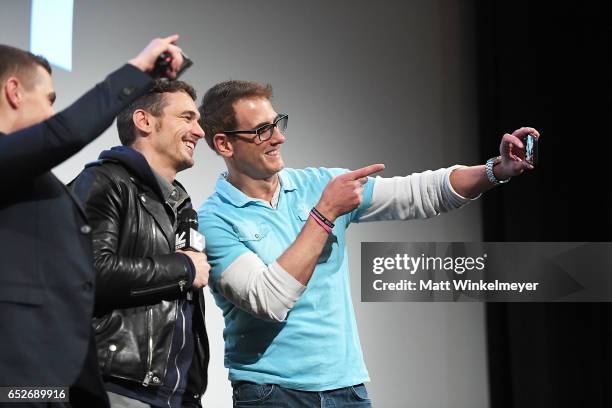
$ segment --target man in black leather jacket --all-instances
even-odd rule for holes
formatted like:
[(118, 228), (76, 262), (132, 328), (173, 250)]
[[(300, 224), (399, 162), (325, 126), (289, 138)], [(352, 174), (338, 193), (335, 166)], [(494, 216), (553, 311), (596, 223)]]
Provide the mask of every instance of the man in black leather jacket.
[(117, 117), (119, 135), (123, 145), (101, 153), (98, 161), (88, 165), (72, 183), (72, 189), (83, 202), (92, 227), (94, 262), (97, 276), (94, 320), (99, 362), (111, 403), (129, 405), (133, 399), (154, 406), (198, 406), (207, 383), (208, 345), (204, 316), (203, 286), (207, 283), (209, 266), (204, 253), (175, 251), (175, 232), (178, 216), (184, 209), (191, 208), (191, 201), (184, 189), (175, 179), (176, 173), (192, 166), (195, 146), (205, 134), (198, 123), (199, 115), (195, 103), (196, 94), (191, 86), (181, 81), (157, 82), (153, 89), (130, 105)]

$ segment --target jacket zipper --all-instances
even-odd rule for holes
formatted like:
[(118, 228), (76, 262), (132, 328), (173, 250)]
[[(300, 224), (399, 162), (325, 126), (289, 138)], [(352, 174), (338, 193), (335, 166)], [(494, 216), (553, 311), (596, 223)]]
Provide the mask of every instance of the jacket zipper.
[[(152, 330), (152, 307), (149, 311), (149, 318), (148, 327), (149, 337), (148, 358), (147, 365), (148, 369), (142, 384), (143, 386), (147, 387), (153, 378), (155, 373), (151, 371), (152, 365), (152, 351), (153, 347)], [(168, 400), (168, 404), (170, 407), (170, 400), (175, 393), (180, 382), (180, 371), (177, 364), (177, 360), (178, 356), (183, 349), (185, 344), (185, 315), (181, 307), (182, 322), (183, 320), (182, 329), (182, 333), (183, 335), (181, 348), (175, 357), (175, 365), (178, 374), (178, 378), (172, 393)], [(131, 295), (136, 296), (145, 295), (167, 290), (175, 287), (176, 283), (172, 283), (152, 288), (133, 290), (131, 290)], [(180, 292), (183, 293), (187, 282), (186, 280), (180, 280), (178, 284)], [(153, 228), (153, 237), (155, 238), (157, 233), (155, 225)], [(177, 300), (177, 306), (179, 306), (178, 302)], [(168, 205), (167, 201), (165, 204)]]
[(184, 348), (185, 344), (185, 317), (183, 309), (183, 305), (179, 305), (181, 314), (182, 322), (182, 341), (181, 346), (175, 356), (174, 363), (177, 374), (177, 379), (174, 387), (168, 399), (167, 404), (171, 408), (171, 399), (175, 394), (179, 386), (181, 377), (180, 370), (178, 366), (178, 358), (180, 354)]
[(152, 327), (153, 311), (151, 307), (149, 307), (148, 312), (147, 332), (148, 336), (148, 345), (147, 368), (147, 372), (143, 381), (142, 386), (147, 387), (154, 375), (151, 369), (152, 367), (153, 342), (152, 333), (153, 332)]
[[(166, 291), (176, 287), (178, 283), (172, 283), (144, 289), (135, 289), (131, 290), (131, 296), (140, 296), (153, 294)], [(178, 284), (180, 291), (183, 292), (184, 288), (187, 283), (187, 280), (179, 280)]]

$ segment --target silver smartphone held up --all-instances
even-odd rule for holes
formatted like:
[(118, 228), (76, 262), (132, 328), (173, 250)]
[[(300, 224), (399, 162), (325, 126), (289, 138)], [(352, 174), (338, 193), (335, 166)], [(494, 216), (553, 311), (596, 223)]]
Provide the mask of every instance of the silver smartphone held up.
[(537, 163), (538, 149), (538, 138), (532, 134), (528, 134), (524, 140), (525, 150), (525, 161), (535, 167)]

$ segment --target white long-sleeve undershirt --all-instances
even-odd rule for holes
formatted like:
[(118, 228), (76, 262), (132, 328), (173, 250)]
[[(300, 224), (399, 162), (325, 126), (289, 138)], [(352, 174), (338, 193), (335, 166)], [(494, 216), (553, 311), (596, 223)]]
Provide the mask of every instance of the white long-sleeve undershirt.
[[(370, 205), (359, 218), (358, 222), (366, 222), (384, 220), (402, 220), (430, 218), (451, 210), (459, 208), (473, 200), (461, 196), (455, 192), (450, 183), (450, 174), (461, 165), (413, 174), (403, 177), (384, 178), (376, 177)], [(235, 305), (256, 317), (268, 320), (283, 321), (306, 288), (276, 262), (267, 265), (254, 253), (249, 251), (236, 258), (222, 273), (217, 284), (218, 290)]]

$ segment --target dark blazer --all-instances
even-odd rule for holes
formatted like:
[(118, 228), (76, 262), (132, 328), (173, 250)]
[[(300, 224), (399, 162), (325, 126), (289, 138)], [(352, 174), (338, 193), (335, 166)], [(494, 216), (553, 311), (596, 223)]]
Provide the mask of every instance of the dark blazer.
[(25, 385), (55, 385), (68, 386), (74, 384), (83, 366), (91, 334), (91, 320), (94, 298), (94, 272), (90, 233), (91, 229), (81, 205), (63, 184), (50, 171), (94, 139), (110, 126), (115, 116), (132, 101), (147, 91), (153, 82), (149, 76), (131, 65), (126, 65), (113, 73), (65, 110), (44, 122), (8, 135), (0, 135), (0, 386)]

